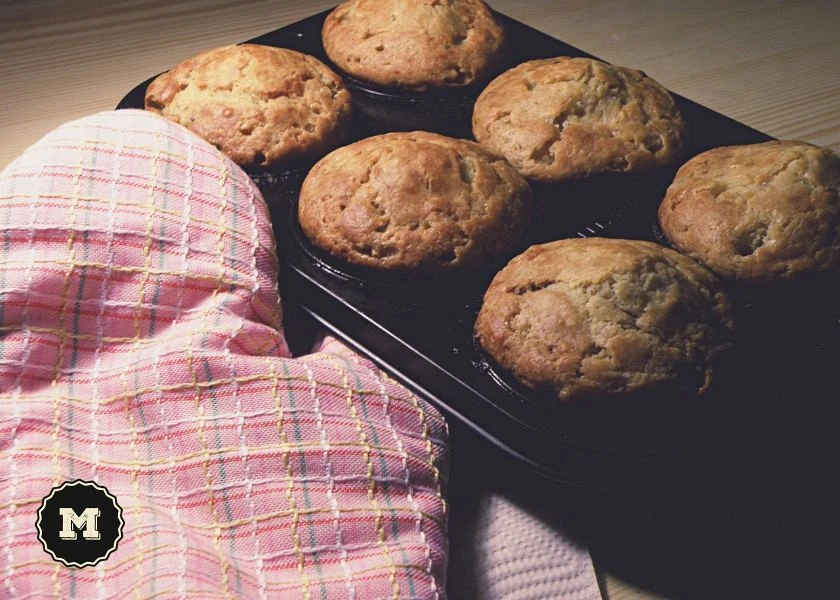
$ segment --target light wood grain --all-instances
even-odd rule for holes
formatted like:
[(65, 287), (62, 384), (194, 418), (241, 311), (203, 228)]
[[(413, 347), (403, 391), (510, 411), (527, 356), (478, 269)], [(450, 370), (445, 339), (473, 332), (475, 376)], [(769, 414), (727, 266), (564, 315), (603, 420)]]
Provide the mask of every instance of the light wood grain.
[[(797, 138), (840, 150), (840, 3), (825, 0), (792, 3), (775, 1), (703, 2), (657, 0), (607, 1), (497, 0), (491, 3), (496, 9), (613, 63), (640, 68), (674, 91), (777, 137)], [(0, 167), (4, 166), (29, 144), (63, 121), (115, 106), (124, 93), (140, 81), (205, 48), (247, 39), (333, 6), (334, 2), (322, 0), (295, 1), (259, 0), (232, 2), (219, 0), (131, 1), (6, 0), (0, 3), (0, 122)]]
[[(612, 0), (495, 0), (490, 3), (498, 10), (610, 62), (640, 68), (673, 91), (774, 136), (807, 141), (840, 150), (840, 3), (829, 0), (800, 1), (638, 0), (631, 2)], [(96, 111), (109, 110), (136, 84), (203, 49), (248, 39), (333, 6), (333, 1), (227, 0), (0, 0), (0, 168), (58, 124)], [(658, 597), (605, 574), (605, 591), (611, 600), (653, 599)]]
[(0, 114), (2, 118), (2, 146), (0, 150), (0, 166), (4, 166), (27, 146), (64, 121), (100, 111), (113, 109), (126, 92), (149, 77), (204, 49), (249, 39), (335, 5), (330, 0), (309, 0), (305, 2), (198, 0), (175, 2), (155, 0), (59, 1), (23, 0), (0, 4), (0, 76)]

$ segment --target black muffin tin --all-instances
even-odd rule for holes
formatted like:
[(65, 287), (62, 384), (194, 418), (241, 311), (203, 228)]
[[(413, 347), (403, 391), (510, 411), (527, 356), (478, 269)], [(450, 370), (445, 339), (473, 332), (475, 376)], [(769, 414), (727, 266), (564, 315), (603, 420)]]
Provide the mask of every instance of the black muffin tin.
[[(566, 404), (519, 386), (488, 358), (473, 340), (473, 325), (484, 292), (494, 273), (515, 254), (534, 244), (571, 236), (602, 236), (652, 240), (668, 244), (655, 227), (657, 207), (678, 166), (636, 175), (607, 175), (560, 185), (532, 183), (536, 211), (524, 239), (511, 255), (472, 273), (449, 275), (391, 275), (346, 265), (312, 248), (300, 231), (296, 217), (296, 199), (309, 165), (279, 173), (252, 172), (271, 210), (281, 263), (281, 291), (285, 304), (293, 303), (397, 377), (403, 383), (538, 472), (564, 482), (593, 489), (623, 489), (663, 480), (690, 469), (714, 468), (713, 455), (723, 457), (755, 442), (749, 431), (792, 402), (818, 408), (830, 382), (825, 376), (838, 362), (838, 325), (834, 287), (825, 277), (784, 286), (730, 286), (738, 314), (737, 350), (729, 355), (711, 392), (699, 400), (678, 387), (618, 398), (594, 398), (588, 402)], [(369, 85), (344, 75), (356, 105), (350, 141), (389, 131), (426, 130), (468, 139), (473, 103), (485, 82), (460, 90), (441, 92), (406, 92)], [(692, 130), (686, 159), (711, 147), (767, 141), (768, 136), (678, 96), (677, 101)], [(509, 43), (508, 66), (536, 58), (590, 55), (505, 16), (497, 15), (505, 27)], [(327, 11), (248, 41), (293, 49), (318, 57), (341, 73), (325, 55), (319, 35)], [(125, 97), (117, 108), (142, 108), (144, 89), (151, 79), (139, 85)]]

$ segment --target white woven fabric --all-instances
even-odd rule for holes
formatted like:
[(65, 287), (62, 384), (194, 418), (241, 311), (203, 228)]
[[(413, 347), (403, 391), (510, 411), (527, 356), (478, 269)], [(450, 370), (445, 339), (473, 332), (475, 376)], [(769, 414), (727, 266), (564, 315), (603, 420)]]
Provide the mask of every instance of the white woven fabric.
[(479, 512), (473, 542), (476, 578), (476, 600), (529, 600), (548, 599), (581, 600), (600, 600), (601, 596), (589, 553), (568, 540), (564, 535), (504, 497), (494, 494), (483, 497), (478, 506)]
[(456, 426), (451, 450), (452, 468), (450, 480), (450, 532), (449, 598), (462, 600), (602, 600), (592, 560), (579, 532), (575, 534), (579, 527), (574, 490), (551, 482), (529, 472), (514, 460), (508, 458), (475, 436), (466, 434)]

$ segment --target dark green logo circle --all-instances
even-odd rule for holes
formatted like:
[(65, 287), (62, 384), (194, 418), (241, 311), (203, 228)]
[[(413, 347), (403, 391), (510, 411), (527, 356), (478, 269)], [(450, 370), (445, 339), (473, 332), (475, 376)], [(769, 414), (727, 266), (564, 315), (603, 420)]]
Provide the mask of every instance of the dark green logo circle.
[(80, 568), (94, 565), (106, 559), (115, 550), (122, 535), (124, 525), (122, 510), (114, 496), (105, 488), (91, 481), (74, 480), (53, 488), (43, 500), (37, 514), (36, 526), (38, 531), (38, 537), (47, 553), (55, 560), (69, 566)]

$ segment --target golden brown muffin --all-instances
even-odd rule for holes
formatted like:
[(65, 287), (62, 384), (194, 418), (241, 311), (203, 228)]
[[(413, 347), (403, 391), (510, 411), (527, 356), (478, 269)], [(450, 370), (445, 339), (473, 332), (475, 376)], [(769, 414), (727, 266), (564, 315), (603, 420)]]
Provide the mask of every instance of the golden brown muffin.
[(501, 63), (504, 38), (503, 28), (481, 0), (351, 0), (338, 6), (326, 19), (322, 31), (323, 44), (328, 56), (339, 68), (360, 79), (385, 86), (421, 90), (428, 88), (464, 86), (492, 76)]
[(442, 270), (476, 265), (504, 254), (520, 239), (530, 214), (530, 190), (526, 181), (504, 160), (475, 143), (426, 132), (386, 134), (365, 139), (332, 152), (315, 165), (304, 181), (299, 199), (298, 215), (302, 230), (313, 245), (351, 263), (386, 270)]
[(343, 141), (351, 110), (351, 98), (340, 77), (315, 58), (292, 50), (252, 44), (226, 46), (206, 51), (181, 63), (158, 77), (147, 87), (144, 107), (186, 127), (218, 148), (238, 164), (247, 167), (273, 168), (283, 163), (322, 154)]
[(553, 391), (561, 400), (646, 389), (668, 382), (680, 381), (687, 373), (694, 372), (702, 393), (709, 385), (716, 356), (727, 347), (733, 324), (732, 309), (722, 287), (714, 275), (688, 257), (650, 242), (600, 238), (574, 238), (533, 246), (513, 260), (491, 281), (475, 325), (476, 338), (492, 358), (529, 388)]
[(807, 273), (840, 267), (840, 156), (829, 150), (801, 142), (774, 141), (759, 144), (714, 148), (693, 158), (680, 168), (659, 209), (659, 219), (663, 232), (676, 248), (700, 261), (724, 278), (761, 282), (789, 279)]
[(472, 120), (473, 134), (478, 141), (504, 156), (526, 177), (540, 181), (555, 182), (606, 172), (632, 172), (664, 165), (677, 160), (683, 152), (687, 135), (687, 127), (668, 91), (639, 70), (612, 66), (594, 59), (559, 57), (523, 63), (505, 72), (490, 83), (476, 101)]

